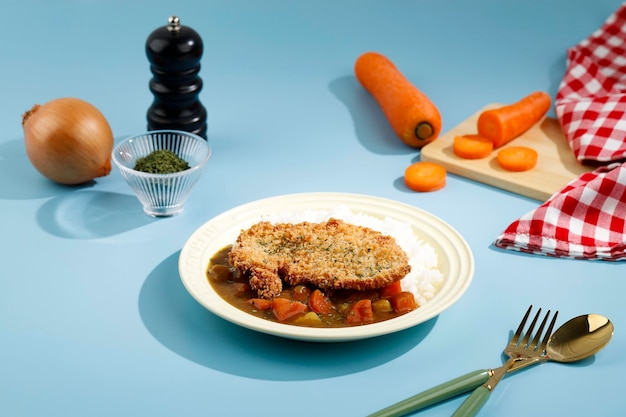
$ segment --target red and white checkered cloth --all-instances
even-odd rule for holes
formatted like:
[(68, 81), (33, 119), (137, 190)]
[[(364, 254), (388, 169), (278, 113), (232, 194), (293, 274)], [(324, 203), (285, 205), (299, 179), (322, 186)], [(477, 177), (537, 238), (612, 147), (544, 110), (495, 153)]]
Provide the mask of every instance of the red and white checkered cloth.
[(610, 17), (601, 28), (579, 44), (567, 51), (567, 69), (558, 90), (555, 102), (556, 113), (572, 150), (579, 161), (606, 164), (590, 173), (583, 174), (536, 209), (526, 214), (509, 226), (494, 242), (497, 247), (550, 256), (585, 259), (626, 260), (626, 143), (626, 3)]
[(626, 5), (622, 5), (605, 23), (601, 28), (579, 44), (567, 51), (568, 66), (558, 91), (555, 102), (556, 113), (572, 149), (575, 155), (580, 161), (589, 160), (603, 162), (608, 162), (626, 158)]

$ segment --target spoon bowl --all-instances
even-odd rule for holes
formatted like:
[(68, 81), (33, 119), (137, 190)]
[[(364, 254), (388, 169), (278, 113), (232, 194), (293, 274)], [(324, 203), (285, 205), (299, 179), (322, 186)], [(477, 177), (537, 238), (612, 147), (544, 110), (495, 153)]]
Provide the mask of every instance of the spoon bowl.
[(557, 329), (550, 338), (546, 347), (546, 360), (550, 360), (565, 363), (578, 361), (590, 357), (599, 351), (607, 345), (613, 336), (614, 327), (611, 321), (607, 318), (601, 315), (595, 314), (589, 314), (576, 317), (570, 320)]

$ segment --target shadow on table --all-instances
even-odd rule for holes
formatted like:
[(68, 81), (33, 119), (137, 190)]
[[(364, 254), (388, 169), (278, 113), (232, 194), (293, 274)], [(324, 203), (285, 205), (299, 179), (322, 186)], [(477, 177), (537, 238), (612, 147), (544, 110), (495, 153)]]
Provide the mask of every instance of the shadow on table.
[(69, 186), (58, 184), (44, 177), (31, 164), (26, 154), (23, 139), (17, 139), (0, 144), (0, 199), (18, 200), (50, 198), (37, 212), (37, 221), (42, 229), (56, 236), (74, 239), (91, 239), (111, 236), (137, 228), (156, 220), (144, 214), (140, 203), (134, 195), (94, 190), (98, 180), (90, 181), (84, 184)]
[(358, 82), (354, 76), (345, 76), (333, 80), (329, 85), (329, 89), (345, 106), (350, 113), (353, 121), (356, 137), (364, 147), (375, 154), (388, 155), (402, 155), (415, 153), (416, 150), (405, 145), (396, 135), (375, 100)]
[(314, 343), (291, 340), (263, 334), (234, 325), (214, 315), (197, 303), (186, 291), (179, 277), (178, 260), (180, 251), (167, 258), (152, 271), (142, 286), (139, 297), (139, 311), (144, 324), (153, 336), (166, 347), (177, 354), (192, 361), (215, 370), (235, 375), (266, 380), (315, 380), (359, 372), (385, 363), (412, 349), (426, 337), (435, 325), (436, 318), (413, 328), (398, 333), (360, 341), (343, 343)]
[(78, 192), (65, 193), (46, 202), (39, 210), (37, 214), (37, 220), (40, 226), (49, 233), (61, 237), (73, 239), (92, 239), (113, 236), (140, 227), (157, 220), (146, 215), (143, 211), (140, 204), (135, 196), (111, 192), (91, 191), (76, 191)]

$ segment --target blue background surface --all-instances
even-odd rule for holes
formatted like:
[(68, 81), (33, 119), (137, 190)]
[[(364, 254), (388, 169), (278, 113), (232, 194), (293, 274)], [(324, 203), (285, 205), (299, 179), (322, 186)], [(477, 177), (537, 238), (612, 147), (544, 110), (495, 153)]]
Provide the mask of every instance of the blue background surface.
[[(493, 249), (492, 240), (513, 220), (537, 206), (539, 202), (451, 175), (444, 190), (423, 195), (409, 191), (402, 182), (403, 171), (420, 153), (403, 145), (394, 135), (374, 101), (353, 78), (353, 61), (369, 49), (386, 54), (441, 109), (445, 132), (488, 103), (515, 101), (533, 90), (547, 90), (553, 97), (564, 71), (566, 50), (596, 30), (619, 5), (620, 1), (460, 1), (208, 1), (67, 1), (1, 0), (4, 38), (0, 45), (0, 412), (4, 416), (163, 416), (182, 415), (363, 416), (424, 389), (475, 369), (498, 366), (508, 336), (529, 304), (561, 311), (559, 323), (579, 314), (600, 313), (612, 319), (617, 329), (613, 341), (593, 358), (576, 365), (546, 364), (504, 379), (481, 412), (482, 416), (572, 415), (620, 416), (626, 408), (623, 392), (626, 273), (623, 264), (549, 259)], [(466, 238), (474, 253), (477, 268), (470, 288), (456, 304), (433, 320), (401, 333), (359, 342), (331, 344), (294, 342), (241, 329), (212, 315), (191, 298), (180, 282), (177, 267), (179, 251), (192, 232), (215, 215), (241, 204), (275, 195), (315, 191), (362, 193), (397, 200), (427, 210), (452, 225)], [(174, 14), (201, 34), (204, 42), (202, 102), (208, 110), (209, 138), (215, 153), (180, 217), (153, 220), (144, 214), (117, 170), (87, 186), (69, 188), (49, 182), (30, 165), (24, 149), (20, 115), (34, 104), (69, 95), (92, 102), (108, 118), (117, 139), (145, 131), (147, 110), (153, 100), (147, 86), (151, 76), (144, 49), (147, 36)], [(448, 416), (462, 402), (461, 397), (421, 412), (425, 416)]]

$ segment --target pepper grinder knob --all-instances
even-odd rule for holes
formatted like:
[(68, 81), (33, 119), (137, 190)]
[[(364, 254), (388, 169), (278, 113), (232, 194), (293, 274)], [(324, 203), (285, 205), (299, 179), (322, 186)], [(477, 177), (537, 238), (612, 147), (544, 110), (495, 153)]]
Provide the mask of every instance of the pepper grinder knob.
[(169, 16), (167, 25), (156, 29), (149, 36), (146, 42), (146, 53), (150, 66), (150, 70), (153, 76), (150, 81), (149, 88), (155, 99), (147, 111), (148, 130), (162, 130), (167, 129), (180, 130), (196, 134), (206, 139), (207, 125), (207, 114), (206, 110), (199, 100), (199, 94), (203, 86), (203, 82), (199, 75), (201, 66), (200, 62), (203, 52), (203, 41), (196, 31), (189, 27), (180, 24), (180, 19), (176, 16)]
[(168, 19), (168, 23), (167, 27), (170, 32), (179, 32), (180, 30), (180, 19), (176, 16), (170, 16)]

